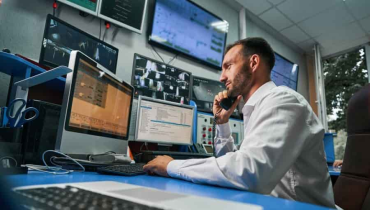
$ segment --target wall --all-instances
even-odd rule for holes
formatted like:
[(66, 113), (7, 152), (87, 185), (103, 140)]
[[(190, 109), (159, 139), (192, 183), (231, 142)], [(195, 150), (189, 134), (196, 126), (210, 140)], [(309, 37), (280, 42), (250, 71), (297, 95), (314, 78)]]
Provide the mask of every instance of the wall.
[[(0, 8), (0, 49), (5, 47), (10, 49), (14, 53), (18, 53), (24, 55), (38, 61), (41, 48), (41, 41), (44, 29), (46, 15), (52, 12), (52, 5), (53, 1), (47, 0), (34, 0), (30, 1), (18, 0), (5, 0)], [(148, 21), (152, 15), (152, 9), (154, 5), (154, 0), (148, 0), (148, 9), (145, 21), (143, 34), (137, 34), (126, 29), (119, 29), (115, 37), (112, 37), (116, 27), (112, 27), (108, 32), (105, 40), (119, 49), (119, 59), (117, 69), (117, 76), (123, 79), (127, 82), (131, 82), (131, 76), (134, 52), (159, 60), (160, 59), (153, 51), (147, 41), (147, 36), (146, 32)], [(238, 12), (228, 6), (220, 0), (195, 0), (194, 2), (207, 9), (218, 16), (228, 21), (230, 25), (227, 39), (227, 43), (231, 43), (237, 40), (239, 35), (238, 28)], [(78, 15), (78, 11), (66, 5), (59, 4), (60, 8), (56, 15), (63, 20), (99, 38), (99, 18), (89, 16), (84, 18)], [(221, 72), (197, 63), (190, 59), (180, 56), (172, 63), (172, 65), (191, 72), (195, 75), (217, 80)], [(158, 51), (166, 62), (167, 62), (175, 55), (158, 48)], [(102, 34), (106, 28), (102, 27)], [(2, 91), (5, 88), (1, 87)]]
[(304, 53), (295, 46), (289, 43), (286, 43), (283, 37), (282, 39), (280, 34), (265, 30), (261, 23), (257, 25), (255, 21), (253, 21), (253, 15), (248, 12), (245, 9), (245, 13), (241, 12), (241, 17), (246, 19), (240, 22), (245, 25), (244, 33), (246, 37), (262, 37), (267, 40), (275, 52), (276, 52), (291, 61), (299, 65), (298, 86), (297, 91), (305, 97), (308, 102), (310, 97), (309, 92), (308, 77), (306, 59)]

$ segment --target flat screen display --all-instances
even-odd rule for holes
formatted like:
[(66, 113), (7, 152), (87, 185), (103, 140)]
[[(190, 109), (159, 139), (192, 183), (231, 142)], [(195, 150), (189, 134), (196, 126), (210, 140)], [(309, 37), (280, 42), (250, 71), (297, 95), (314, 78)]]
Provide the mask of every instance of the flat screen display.
[(134, 31), (138, 33), (142, 33), (142, 27), (145, 16), (147, 0), (100, 0), (100, 4), (98, 16), (99, 17), (117, 25)]
[(77, 72), (74, 72), (74, 78), (72, 87), (70, 104), (67, 116), (66, 126), (66, 130), (105, 136), (112, 136), (123, 139), (127, 138), (132, 99), (132, 88), (117, 81), (106, 74), (101, 77), (100, 70), (88, 62), (80, 58), (77, 67)]
[(202, 63), (221, 70), (228, 28), (228, 22), (225, 21), (192, 2), (187, 0), (157, 0), (154, 9), (154, 15), (149, 38), (149, 42), (160, 46), (175, 52), (184, 54), (196, 59)]
[(297, 91), (298, 75), (298, 69), (299, 71), (298, 65), (291, 62), (279, 55), (279, 54), (275, 53), (275, 64), (271, 72), (271, 80), (278, 86), (279, 86), (283, 85), (291, 88), (292, 89)]
[(84, 12), (86, 12), (90, 14), (97, 15), (98, 10), (98, 7), (100, 0), (58, 0), (58, 1), (63, 3), (80, 10)]
[(143, 56), (135, 53), (134, 58), (132, 78), (132, 84), (135, 88), (135, 97), (141, 95), (149, 97), (156, 99), (160, 99), (168, 101), (175, 102), (183, 104), (189, 104), (190, 98), (191, 73), (180, 69), (149, 58)]
[(139, 99), (136, 132), (136, 141), (144, 141), (169, 144), (190, 145), (192, 144), (193, 119), (194, 115), (194, 107), (167, 102), (150, 98), (140, 97)]
[[(213, 112), (213, 102), (215, 97), (218, 93), (223, 91), (226, 90), (225, 84), (221, 82), (214, 80), (212, 80), (195, 76), (193, 76), (192, 87), (192, 99), (196, 104), (197, 106), (197, 110), (200, 111), (211, 113)], [(235, 110), (232, 116), (237, 117), (238, 117), (238, 109), (235, 109)]]
[(111, 72), (116, 73), (118, 54), (118, 49), (94, 37), (51, 15), (48, 15), (46, 22), (39, 63), (52, 68), (63, 65), (68, 66), (71, 50), (79, 50), (103, 66)]

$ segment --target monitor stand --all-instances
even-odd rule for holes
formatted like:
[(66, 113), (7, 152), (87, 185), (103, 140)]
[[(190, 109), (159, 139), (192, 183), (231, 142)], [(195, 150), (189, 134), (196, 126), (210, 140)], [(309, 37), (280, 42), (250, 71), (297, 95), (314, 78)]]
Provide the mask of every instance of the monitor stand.
[(157, 150), (160, 151), (170, 151), (170, 146), (171, 148), (172, 144), (164, 144), (158, 143), (158, 145)]

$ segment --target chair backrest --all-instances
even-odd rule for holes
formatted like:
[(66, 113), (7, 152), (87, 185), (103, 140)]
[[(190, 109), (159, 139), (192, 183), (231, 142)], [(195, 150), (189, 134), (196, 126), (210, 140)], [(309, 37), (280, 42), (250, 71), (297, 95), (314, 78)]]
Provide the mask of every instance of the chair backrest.
[(370, 209), (370, 85), (366, 85), (353, 95), (349, 101), (347, 115), (347, 129), (348, 135), (343, 164), (340, 175), (334, 186), (334, 190), (335, 204), (344, 209)]

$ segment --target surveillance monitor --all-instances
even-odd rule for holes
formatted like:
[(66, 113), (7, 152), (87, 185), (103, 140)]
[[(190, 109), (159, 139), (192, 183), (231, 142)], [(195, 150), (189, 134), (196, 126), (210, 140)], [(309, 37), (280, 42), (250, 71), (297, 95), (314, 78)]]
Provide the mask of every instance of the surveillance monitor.
[(72, 51), (69, 66), (74, 71), (67, 75), (60, 120), (58, 130), (56, 149), (68, 154), (99, 154), (109, 152), (114, 152), (120, 154), (125, 154), (127, 150), (127, 143), (130, 117), (133, 95), (133, 87), (120, 79), (110, 72), (99, 67), (99, 64), (79, 51)]

